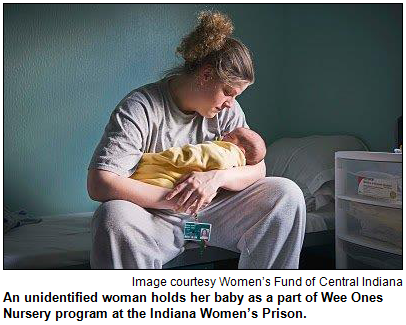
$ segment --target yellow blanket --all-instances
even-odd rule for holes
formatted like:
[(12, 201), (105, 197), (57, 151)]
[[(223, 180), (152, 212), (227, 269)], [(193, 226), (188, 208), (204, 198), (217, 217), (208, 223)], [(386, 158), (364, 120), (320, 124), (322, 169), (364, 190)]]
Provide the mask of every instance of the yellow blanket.
[(167, 188), (173, 188), (175, 183), (184, 175), (193, 171), (206, 171), (220, 169), (226, 169), (239, 166), (244, 166), (246, 162), (243, 152), (235, 145), (229, 142), (219, 141), (208, 141), (197, 145), (186, 145), (182, 147), (174, 147), (159, 153), (144, 153), (135, 172), (130, 178), (142, 181), (149, 184)]

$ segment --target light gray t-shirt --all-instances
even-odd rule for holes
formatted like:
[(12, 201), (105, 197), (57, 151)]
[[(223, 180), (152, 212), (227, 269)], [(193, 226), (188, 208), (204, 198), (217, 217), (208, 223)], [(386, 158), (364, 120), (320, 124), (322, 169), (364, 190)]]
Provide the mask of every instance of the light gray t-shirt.
[(248, 127), (244, 114), (238, 102), (234, 101), (234, 107), (222, 110), (214, 118), (205, 118), (197, 113), (186, 114), (179, 109), (171, 97), (168, 86), (168, 79), (163, 79), (158, 82), (146, 85), (131, 92), (120, 102), (112, 113), (101, 140), (95, 150), (92, 158), (89, 167), (113, 172), (119, 175), (127, 177), (133, 174), (143, 153), (154, 153), (163, 151), (172, 147), (188, 144), (196, 144), (213, 140), (220, 137), (223, 133), (228, 132), (238, 127)]

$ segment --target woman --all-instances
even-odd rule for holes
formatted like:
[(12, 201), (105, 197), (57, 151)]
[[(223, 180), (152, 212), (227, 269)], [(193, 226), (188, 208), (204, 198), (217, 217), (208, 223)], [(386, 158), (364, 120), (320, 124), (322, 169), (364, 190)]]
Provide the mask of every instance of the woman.
[(88, 171), (88, 191), (91, 199), (103, 202), (96, 211), (92, 221), (92, 236), (91, 267), (96, 268), (160, 268), (184, 250), (183, 228), (186, 221), (193, 221), (192, 215), (198, 213), (198, 221), (212, 224), (211, 245), (241, 252), (239, 268), (297, 268), (304, 234), (305, 218), (305, 205), (302, 192), (296, 184), (284, 178), (265, 178), (265, 165), (263, 161), (253, 166), (236, 167), (228, 170), (201, 172), (193, 172), (182, 179), (175, 188), (171, 190), (154, 186), (128, 178), (134, 171), (143, 152), (159, 152), (174, 146), (200, 143), (207, 140), (213, 140), (237, 127), (248, 127), (242, 110), (235, 98), (254, 82), (254, 71), (249, 51), (241, 42), (230, 37), (233, 27), (229, 18), (218, 12), (201, 12), (197, 28), (183, 39), (177, 50), (185, 60), (184, 66), (171, 71), (166, 78), (133, 91), (122, 100), (113, 112), (100, 142), (93, 155)]

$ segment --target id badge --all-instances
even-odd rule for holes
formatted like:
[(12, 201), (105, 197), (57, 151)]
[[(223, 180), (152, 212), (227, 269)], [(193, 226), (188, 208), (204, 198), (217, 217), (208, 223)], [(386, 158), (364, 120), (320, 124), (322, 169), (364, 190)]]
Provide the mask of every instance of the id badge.
[(184, 232), (184, 239), (186, 240), (190, 240), (197, 241), (204, 240), (208, 241), (210, 240), (211, 228), (212, 225), (208, 223), (187, 222), (185, 223)]

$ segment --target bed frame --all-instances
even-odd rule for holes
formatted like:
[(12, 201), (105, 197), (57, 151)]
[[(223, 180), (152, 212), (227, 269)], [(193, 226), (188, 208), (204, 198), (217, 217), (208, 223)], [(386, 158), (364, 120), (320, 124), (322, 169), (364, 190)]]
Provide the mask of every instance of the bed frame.
[[(164, 265), (162, 269), (237, 269), (238, 265), (239, 253), (216, 247), (208, 247), (202, 251), (198, 248), (194, 248), (188, 249), (174, 259)], [(304, 241), (299, 265), (299, 269), (335, 269), (335, 239), (334, 230), (329, 230), (305, 234)]]

